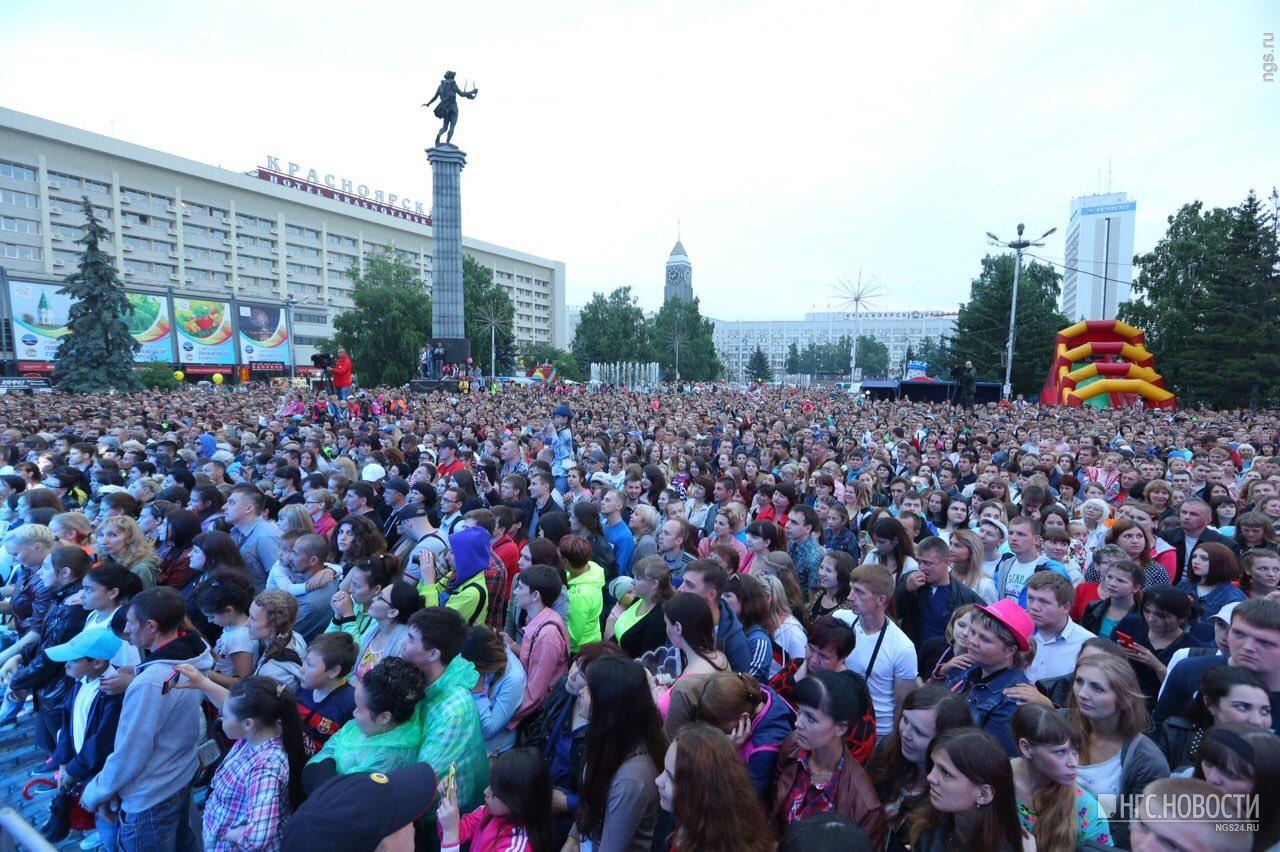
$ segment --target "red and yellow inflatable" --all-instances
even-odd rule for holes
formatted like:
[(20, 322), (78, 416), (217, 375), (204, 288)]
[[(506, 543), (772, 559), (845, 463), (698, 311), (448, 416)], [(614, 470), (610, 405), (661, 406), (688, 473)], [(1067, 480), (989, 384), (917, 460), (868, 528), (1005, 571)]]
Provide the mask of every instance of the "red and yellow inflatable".
[(1055, 340), (1055, 357), (1041, 395), (1041, 404), (1077, 406), (1086, 404), (1097, 407), (1124, 407), (1134, 405), (1140, 398), (1145, 408), (1176, 408), (1176, 396), (1164, 387), (1164, 379), (1155, 370), (1154, 356), (1145, 348), (1143, 332), (1121, 321), (1080, 321), (1059, 332)]

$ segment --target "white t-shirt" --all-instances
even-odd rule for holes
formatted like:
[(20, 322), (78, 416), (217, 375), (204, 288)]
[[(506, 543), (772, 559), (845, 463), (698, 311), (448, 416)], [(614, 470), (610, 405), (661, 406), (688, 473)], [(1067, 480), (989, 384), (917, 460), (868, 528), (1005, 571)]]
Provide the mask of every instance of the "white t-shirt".
[(1041, 558), (1037, 556), (1030, 562), (1025, 562), (1015, 559), (1008, 562), (1008, 568), (1003, 577), (997, 590), (1008, 598), (1019, 600), (1029, 580)]
[(1123, 770), (1121, 757), (1124, 750), (1120, 750), (1111, 758), (1101, 764), (1079, 765), (1077, 772), (1077, 784), (1092, 793), (1101, 801), (1105, 798), (1114, 805), (1116, 796), (1120, 792)]
[(896, 680), (915, 680), (918, 675), (917, 651), (910, 639), (894, 622), (886, 617), (884, 637), (874, 661), (874, 667), (867, 677), (867, 671), (879, 637), (879, 632), (868, 634), (862, 630), (860, 619), (849, 610), (837, 610), (834, 615), (855, 629), (855, 649), (845, 660), (846, 668), (866, 677), (875, 710), (878, 737), (887, 736), (892, 731), (896, 706), (894, 687)]

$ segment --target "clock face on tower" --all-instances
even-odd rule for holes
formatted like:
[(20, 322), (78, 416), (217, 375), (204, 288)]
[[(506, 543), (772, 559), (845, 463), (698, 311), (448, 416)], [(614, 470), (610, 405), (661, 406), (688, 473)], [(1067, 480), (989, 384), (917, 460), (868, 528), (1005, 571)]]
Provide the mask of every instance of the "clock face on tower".
[(668, 267), (666, 271), (666, 283), (669, 285), (678, 285), (680, 282), (680, 271), (675, 267)]

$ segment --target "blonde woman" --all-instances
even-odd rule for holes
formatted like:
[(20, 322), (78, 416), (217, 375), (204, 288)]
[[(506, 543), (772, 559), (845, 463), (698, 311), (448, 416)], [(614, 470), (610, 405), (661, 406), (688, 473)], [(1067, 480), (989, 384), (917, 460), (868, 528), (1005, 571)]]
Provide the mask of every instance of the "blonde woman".
[(978, 534), (971, 529), (952, 531), (949, 547), (952, 564), (951, 573), (959, 581), (977, 593), (988, 604), (995, 602), (998, 594), (993, 581), (982, 570), (984, 552), (982, 540)]
[(713, 529), (713, 534), (702, 539), (698, 545), (698, 558), (709, 558), (710, 549), (716, 545), (726, 545), (734, 549), (738, 553), (740, 561), (748, 553), (744, 544), (735, 537), (734, 533), (739, 527), (739, 516), (733, 509), (726, 507), (717, 508)]
[(94, 554), (92, 525), (87, 516), (80, 512), (66, 512), (55, 516), (51, 520), (49, 526), (55, 537), (62, 543), (80, 547), (90, 554)]
[(282, 534), (296, 529), (302, 534), (308, 534), (315, 531), (312, 517), (307, 508), (304, 504), (291, 504), (281, 508), (278, 514), (277, 526)]
[(104, 520), (98, 530), (99, 552), (102, 556), (107, 557), (131, 571), (142, 581), (144, 590), (155, 587), (159, 564), (159, 559), (153, 547), (135, 521), (128, 516), (114, 516)]
[(782, 670), (790, 660), (803, 658), (807, 650), (807, 635), (803, 626), (791, 611), (791, 606), (782, 582), (777, 576), (768, 573), (757, 576), (757, 580), (763, 587), (768, 598), (769, 610), (766, 626), (775, 645), (782, 649), (783, 659), (779, 661), (776, 657), (770, 667), (769, 677), (772, 677)]

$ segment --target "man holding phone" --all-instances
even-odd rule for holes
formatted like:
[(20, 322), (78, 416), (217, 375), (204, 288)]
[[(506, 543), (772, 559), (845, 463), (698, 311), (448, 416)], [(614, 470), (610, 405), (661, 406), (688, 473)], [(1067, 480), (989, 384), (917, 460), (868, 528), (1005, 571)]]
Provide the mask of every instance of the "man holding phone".
[(191, 781), (198, 767), (196, 752), (201, 736), (203, 694), (196, 690), (175, 689), (175, 666), (185, 662), (206, 673), (214, 664), (208, 647), (198, 633), (182, 630), (187, 605), (181, 591), (162, 585), (134, 596), (127, 611), (125, 637), (145, 655), (125, 693), (116, 740), (122, 746), (111, 753), (99, 774), (87, 786), (81, 797), (82, 807), (119, 822), (118, 847), (126, 852), (156, 849), (192, 850), (198, 847), (190, 823)]

